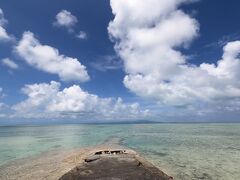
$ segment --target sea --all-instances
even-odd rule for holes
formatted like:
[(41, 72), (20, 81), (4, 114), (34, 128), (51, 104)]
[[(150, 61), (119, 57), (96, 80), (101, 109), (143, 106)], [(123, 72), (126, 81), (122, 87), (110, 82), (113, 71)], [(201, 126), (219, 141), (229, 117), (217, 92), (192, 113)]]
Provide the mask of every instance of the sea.
[(199, 180), (203, 179), (210, 180), (240, 180), (240, 123), (167, 123), (139, 124), (83, 124), (55, 125), (13, 126), (0, 126), (0, 166), (19, 159), (34, 156), (49, 151), (60, 149), (66, 151), (87, 146), (101, 144), (111, 138), (119, 138), (121, 144), (137, 151), (148, 160), (162, 170), (176, 179), (185, 180)]

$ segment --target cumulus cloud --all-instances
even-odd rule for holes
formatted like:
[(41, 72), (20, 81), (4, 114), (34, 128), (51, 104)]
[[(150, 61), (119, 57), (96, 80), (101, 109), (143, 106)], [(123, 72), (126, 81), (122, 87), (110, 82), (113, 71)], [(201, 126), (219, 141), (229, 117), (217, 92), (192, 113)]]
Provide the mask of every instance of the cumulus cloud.
[(19, 67), (15, 62), (8, 58), (4, 58), (3, 60), (2, 58), (2, 64), (7, 67), (13, 69), (18, 69)]
[(76, 85), (71, 86), (62, 90), (60, 88), (60, 83), (52, 81), (50, 84), (45, 83), (37, 84), (27, 85), (21, 90), (27, 97), (27, 99), (12, 107), (16, 112), (15, 116), (20, 116), (28, 118), (78, 118), (82, 118), (86, 117), (90, 119), (117, 119), (115, 120), (124, 119), (130, 119), (145, 115), (147, 115), (147, 111), (142, 111), (137, 103), (128, 104), (124, 103), (120, 98), (116, 99), (110, 98), (101, 98), (96, 95), (87, 92), (82, 90), (80, 86)]
[(33, 33), (29, 32), (24, 32), (22, 39), (20, 40), (18, 44), (15, 48), (16, 52), (25, 62), (34, 67), (45, 72), (51, 73), (52, 74), (56, 74), (64, 81), (79, 81), (84, 82), (90, 79), (89, 78), (89, 77), (85, 66), (80, 63), (78, 59), (65, 56), (60, 54), (58, 50), (58, 49), (55, 48), (47, 45), (43, 45), (35, 38)]
[(87, 35), (87, 33), (83, 31), (80, 31), (76, 36), (78, 39), (85, 40), (88, 38)]
[(115, 44), (115, 48), (117, 52), (123, 60), (126, 74), (124, 81), (125, 86), (138, 95), (145, 98), (152, 99), (161, 104), (180, 107), (202, 103), (207, 103), (209, 104), (222, 102), (226, 103), (240, 98), (240, 61), (239, 57), (240, 49), (240, 41), (229, 42), (224, 48), (222, 59), (218, 60), (216, 64), (203, 63), (198, 66), (187, 61), (187, 57), (179, 50), (182, 48), (188, 48), (192, 40), (198, 36), (199, 24), (195, 19), (179, 9), (180, 4), (192, 2), (189, 0), (165, 0), (161, 1), (157, 0), (142, 1), (134, 0), (129, 1), (119, 0), (111, 0), (112, 11), (115, 16), (114, 20), (110, 22), (108, 29), (111, 39)]
[(0, 41), (9, 41), (13, 39), (14, 38), (9, 35), (4, 27), (6, 25), (8, 21), (5, 19), (4, 14), (1, 8), (0, 9)]
[(56, 16), (56, 20), (53, 24), (56, 26), (60, 27), (64, 27), (68, 29), (70, 33), (71, 32), (74, 30), (72, 29), (74, 25), (78, 22), (77, 17), (75, 17), (75, 16), (71, 14), (72, 13), (66, 10), (63, 10), (59, 12)]

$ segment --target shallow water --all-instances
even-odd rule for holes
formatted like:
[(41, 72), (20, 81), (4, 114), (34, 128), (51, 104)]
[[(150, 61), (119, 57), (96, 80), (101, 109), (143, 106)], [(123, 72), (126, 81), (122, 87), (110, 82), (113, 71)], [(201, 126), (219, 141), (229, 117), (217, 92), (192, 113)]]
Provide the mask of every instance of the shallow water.
[(102, 143), (112, 137), (118, 137), (122, 139), (122, 143), (127, 146), (135, 149), (145, 157), (158, 166), (164, 171), (178, 179), (208, 179), (236, 180), (240, 179), (240, 124), (211, 124), (146, 124), (90, 125), (61, 125), (39, 126), (22, 126), (0, 127), (0, 165), (20, 158), (27, 157), (47, 151), (57, 149), (70, 149), (88, 146)]

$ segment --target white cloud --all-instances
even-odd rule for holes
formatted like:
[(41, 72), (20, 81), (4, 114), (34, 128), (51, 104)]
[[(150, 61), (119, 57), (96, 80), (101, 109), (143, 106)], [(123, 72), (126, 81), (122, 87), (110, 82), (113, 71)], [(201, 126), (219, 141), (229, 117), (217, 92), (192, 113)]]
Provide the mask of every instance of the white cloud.
[(0, 25), (2, 26), (8, 23), (9, 22), (5, 19), (4, 14), (2, 9), (0, 7)]
[(71, 32), (73, 31), (73, 29), (72, 29), (74, 25), (78, 22), (77, 17), (75, 17), (75, 16), (71, 14), (72, 13), (66, 10), (63, 10), (59, 12), (56, 16), (56, 21), (54, 23), (55, 26), (64, 27), (68, 29), (70, 33)]
[[(3, 88), (0, 87), (0, 99), (4, 97), (5, 96), (3, 92)], [(0, 111), (6, 107), (6, 105), (4, 103), (0, 102)]]
[(87, 37), (87, 33), (83, 31), (81, 31), (75, 36), (79, 39), (85, 40), (89, 37)]
[(213, 64), (203, 63), (199, 66), (187, 62), (187, 58), (179, 49), (188, 47), (193, 39), (198, 36), (199, 26), (198, 22), (178, 8), (182, 3), (192, 2), (189, 0), (165, 0), (161, 1), (157, 0), (142, 1), (134, 0), (129, 1), (121, 0), (111, 0), (112, 11), (115, 16), (114, 20), (109, 25), (108, 30), (112, 40), (116, 43), (115, 48), (117, 52), (123, 60), (126, 73), (124, 80), (125, 86), (138, 95), (142, 97), (154, 100), (161, 104), (172, 106), (184, 106), (202, 103), (209, 103), (209, 104), (236, 100), (240, 97), (240, 61), (239, 57), (240, 49), (240, 41), (230, 42), (224, 48), (224, 53), (222, 59)]
[(52, 81), (50, 84), (45, 83), (39, 84), (26, 85), (22, 90), (22, 91), (28, 98), (22, 102), (16, 104), (13, 108), (16, 112), (15, 116), (20, 116), (28, 118), (82, 118), (86, 117), (89, 119), (117, 119), (115, 120), (123, 119), (127, 119), (138, 118), (136, 117), (147, 115), (147, 111), (140, 110), (139, 105), (135, 103), (131, 104), (125, 104), (120, 98), (116, 99), (110, 98), (101, 98), (96, 95), (87, 92), (82, 90), (78, 85), (74, 85), (70, 87), (60, 90), (60, 83)]
[(9, 41), (11, 38), (7, 33), (5, 29), (1, 26), (0, 27), (0, 40), (3, 41)]
[(117, 56), (113, 55), (108, 55), (106, 56), (101, 56), (95, 59), (97, 59), (97, 60), (89, 64), (92, 66), (92, 67), (99, 71), (105, 72), (109, 70), (114, 70), (122, 68), (123, 66), (121, 59)]
[(204, 48), (217, 48), (225, 46), (228, 42), (230, 42), (235, 41), (240, 39), (240, 32), (236, 32), (238, 33), (232, 33), (225, 35), (213, 42), (209, 43), (204, 46)]
[(25, 62), (34, 67), (45, 72), (51, 73), (52, 74), (56, 74), (64, 81), (70, 81), (74, 80), (83, 82), (89, 80), (89, 77), (85, 66), (80, 63), (78, 59), (65, 56), (60, 54), (58, 50), (55, 48), (47, 45), (43, 45), (35, 38), (33, 33), (29, 32), (24, 32), (24, 33), (22, 38), (18, 44), (15, 49), (18, 55), (25, 60)]
[(1, 99), (4, 95), (3, 94), (3, 88), (0, 87), (0, 97)]
[(1, 111), (4, 107), (5, 106), (3, 102), (2, 104), (0, 101), (0, 109)]
[(4, 14), (1, 8), (0, 9), (0, 41), (10, 41), (14, 38), (12, 37), (7, 33), (5, 28), (3, 27), (7, 24), (7, 20), (4, 18)]
[(0, 117), (3, 116), (7, 117), (7, 114), (3, 111), (9, 108), (8, 107), (5, 103), (1, 102), (0, 103)]
[(19, 67), (15, 62), (8, 58), (4, 58), (3, 60), (2, 58), (2, 63), (3, 65), (8, 67), (12, 69), (18, 69)]

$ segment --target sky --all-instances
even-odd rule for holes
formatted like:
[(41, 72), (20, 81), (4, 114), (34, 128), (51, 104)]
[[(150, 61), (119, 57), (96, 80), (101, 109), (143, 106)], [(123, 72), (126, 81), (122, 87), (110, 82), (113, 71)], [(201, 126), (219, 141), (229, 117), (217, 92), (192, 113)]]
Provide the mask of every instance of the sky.
[(60, 1), (54, 0), (50, 2), (46, 0), (39, 1), (25, 0), (19, 1), (9, 0), (0, 2), (0, 124), (68, 122), (102, 122), (135, 121), (144, 120), (166, 122), (239, 122), (240, 108), (240, 13), (239, 8), (240, 2), (232, 0), (228, 1), (206, 0), (154, 0), (142, 1), (134, 0), (130, 1), (118, 0), (69, 0)]

